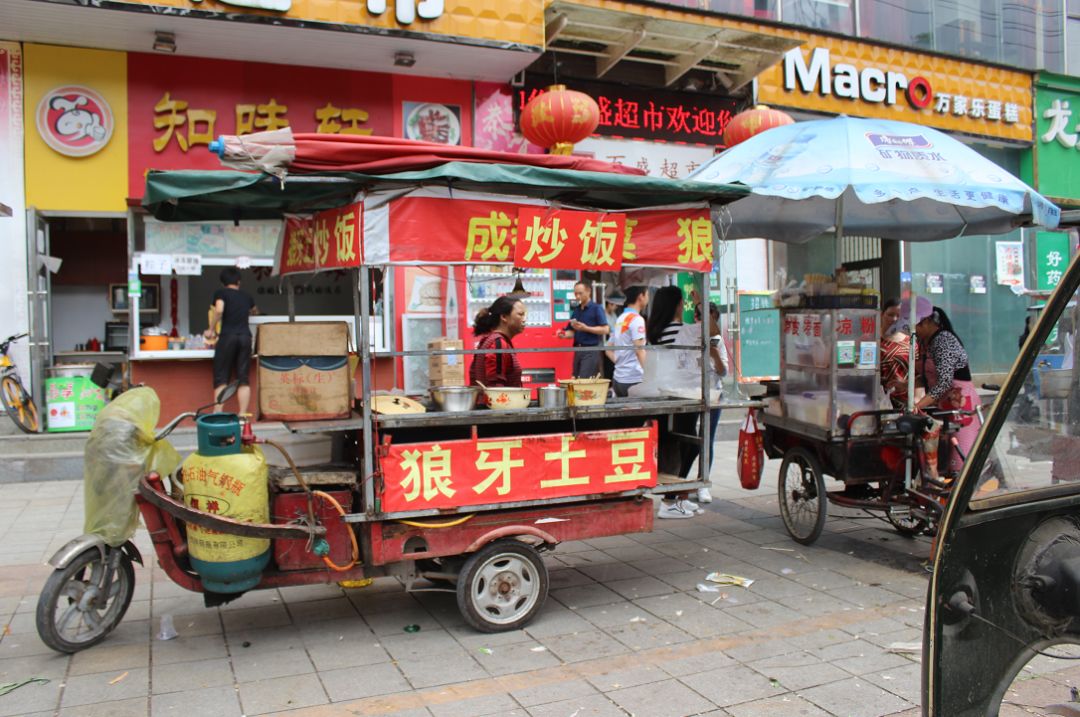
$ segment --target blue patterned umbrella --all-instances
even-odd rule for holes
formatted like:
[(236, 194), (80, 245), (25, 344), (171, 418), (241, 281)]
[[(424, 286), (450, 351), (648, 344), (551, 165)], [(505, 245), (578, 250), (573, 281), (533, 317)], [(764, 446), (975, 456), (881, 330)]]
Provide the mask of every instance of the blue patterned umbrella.
[(697, 170), (687, 179), (713, 183), (742, 183), (752, 188), (752, 195), (714, 211), (727, 238), (758, 237), (801, 243), (826, 233), (863, 235), (908, 241), (931, 241), (973, 234), (1002, 234), (1020, 226), (1057, 227), (1061, 210), (1021, 181), (964, 144), (936, 130), (904, 122), (841, 116), (832, 119), (802, 122), (770, 129), (725, 151)]

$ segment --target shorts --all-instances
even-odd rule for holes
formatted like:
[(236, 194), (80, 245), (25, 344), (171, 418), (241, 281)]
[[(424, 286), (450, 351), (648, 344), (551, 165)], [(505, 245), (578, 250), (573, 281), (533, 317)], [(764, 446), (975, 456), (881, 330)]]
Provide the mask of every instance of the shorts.
[(628, 392), (630, 388), (640, 382), (628, 383), (624, 383), (613, 380), (612, 385), (614, 392), (617, 397), (628, 397)]
[(213, 383), (215, 387), (229, 384), (231, 374), (235, 374), (237, 382), (242, 386), (249, 386), (249, 373), (252, 351), (252, 338), (250, 334), (224, 334), (219, 336), (213, 358)]

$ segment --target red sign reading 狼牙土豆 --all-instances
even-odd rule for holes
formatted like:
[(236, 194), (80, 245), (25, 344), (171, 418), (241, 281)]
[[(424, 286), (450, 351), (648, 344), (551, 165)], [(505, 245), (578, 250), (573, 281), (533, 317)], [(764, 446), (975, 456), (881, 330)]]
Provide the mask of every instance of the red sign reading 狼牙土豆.
[(390, 445), (380, 463), (383, 476), (382, 511), (389, 512), (452, 508), (473, 505), (620, 492), (657, 485), (656, 423), (641, 428), (560, 434)]

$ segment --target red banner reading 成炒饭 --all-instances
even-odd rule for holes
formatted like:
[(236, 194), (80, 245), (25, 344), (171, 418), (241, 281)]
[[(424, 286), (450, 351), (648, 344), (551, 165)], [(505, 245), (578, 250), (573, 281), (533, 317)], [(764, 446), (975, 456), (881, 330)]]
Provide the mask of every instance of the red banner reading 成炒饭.
[(559, 434), (391, 445), (380, 463), (384, 479), (381, 505), (384, 512), (396, 512), (610, 493), (655, 486), (657, 477), (657, 431), (655, 423), (642, 428)]
[[(598, 228), (597, 217), (606, 222), (615, 216), (621, 231), (611, 255), (621, 257), (610, 265), (617, 268), (623, 263), (696, 271), (710, 271), (713, 263), (713, 241), (710, 214), (708, 207), (630, 211), (618, 214), (554, 211), (544, 207), (497, 201), (419, 197), (404, 197), (391, 201), (387, 234), (379, 236), (365, 235), (366, 256), (387, 256), (394, 262), (464, 262), (495, 263), (562, 268), (569, 265), (550, 263), (522, 263), (518, 261), (518, 236), (531, 241), (528, 235), (531, 217), (562, 217), (572, 214), (592, 219), (594, 228)], [(536, 248), (532, 261), (551, 251), (541, 241)], [(576, 234), (576, 259), (580, 259), (583, 246), (579, 236), (583, 221)], [(569, 268), (600, 268), (602, 264), (578, 262)], [(528, 210), (525, 231), (520, 230), (519, 211)], [(575, 250), (566, 245), (560, 253), (570, 258)], [(560, 219), (560, 233), (574, 233)], [(521, 256), (528, 256), (531, 246), (522, 243)], [(611, 240), (610, 232), (605, 228), (603, 240)], [(375, 244), (387, 245), (383, 251), (375, 251)]]
[(283, 275), (359, 266), (362, 262), (362, 224), (363, 210), (362, 203), (356, 203), (317, 213), (310, 218), (288, 217), (279, 243), (275, 265), (275, 274)]
[(578, 211), (526, 206), (518, 209), (518, 240), (515, 248), (514, 265), (524, 267), (613, 271), (621, 268), (626, 218), (624, 214)]

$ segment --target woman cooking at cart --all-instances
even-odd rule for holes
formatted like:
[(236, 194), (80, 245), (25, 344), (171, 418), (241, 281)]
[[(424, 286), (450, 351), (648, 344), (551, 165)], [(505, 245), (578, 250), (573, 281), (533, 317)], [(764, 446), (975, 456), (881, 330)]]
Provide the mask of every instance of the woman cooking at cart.
[[(916, 302), (916, 320), (915, 333), (920, 346), (925, 347), (924, 372), (927, 392), (916, 404), (916, 408), (936, 407), (941, 410), (975, 411), (980, 405), (980, 398), (973, 384), (968, 356), (946, 313), (920, 296)], [(960, 425), (956, 438), (960, 455), (951, 451), (949, 470), (960, 470), (976, 439), (981, 425), (974, 415), (951, 416), (949, 421)], [(909, 315), (910, 303), (905, 302), (900, 311), (903, 317)]]
[[(525, 329), (526, 309), (523, 302), (502, 295), (487, 308), (480, 311), (474, 321), (473, 330), (478, 340), (476, 348), (482, 350), (514, 349), (512, 339)], [(475, 354), (470, 369), (470, 385), (481, 385), (489, 387), (521, 387), (522, 370), (516, 354), (508, 353)]]

